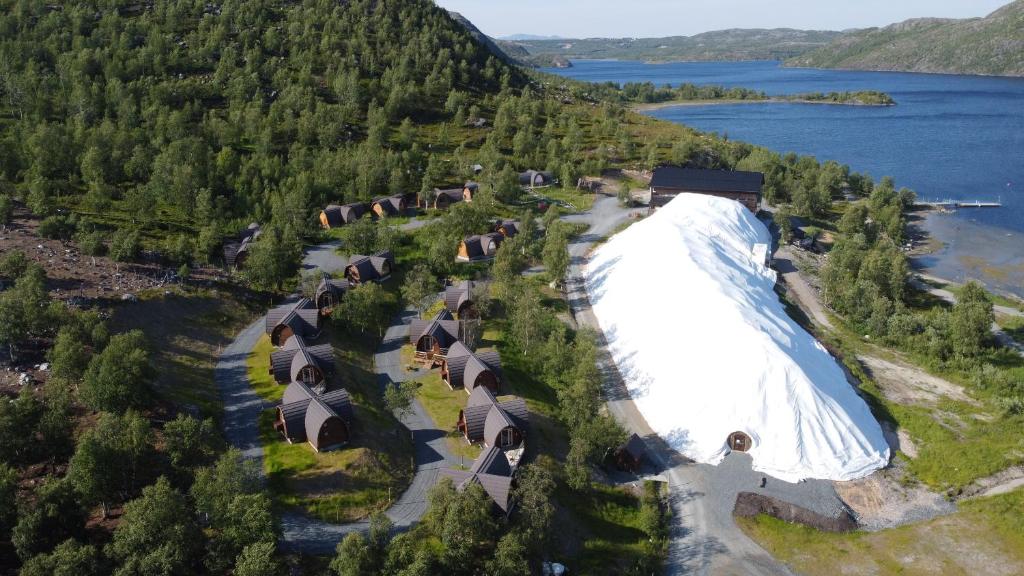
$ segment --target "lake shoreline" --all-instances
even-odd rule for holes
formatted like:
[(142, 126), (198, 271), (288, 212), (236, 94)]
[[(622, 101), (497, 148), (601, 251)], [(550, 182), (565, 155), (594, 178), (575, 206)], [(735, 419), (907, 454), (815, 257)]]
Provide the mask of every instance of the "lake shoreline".
[(780, 98), (779, 96), (765, 99), (723, 99), (701, 100), (683, 100), (655, 103), (636, 104), (631, 106), (632, 110), (640, 113), (676, 107), (705, 106), (731, 105), (742, 104), (776, 104), (780, 103), (801, 104), (811, 104), (837, 106), (882, 107), (882, 108), (896, 106), (895, 102), (891, 104), (852, 102), (838, 102), (818, 100)]

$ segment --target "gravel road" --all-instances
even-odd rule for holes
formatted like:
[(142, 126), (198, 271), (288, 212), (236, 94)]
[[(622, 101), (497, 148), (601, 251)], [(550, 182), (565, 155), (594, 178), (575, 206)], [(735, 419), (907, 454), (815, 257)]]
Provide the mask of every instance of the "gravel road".
[[(233, 342), (224, 349), (215, 368), (215, 378), (224, 406), (223, 428), (226, 439), (247, 457), (258, 461), (262, 470), (263, 451), (259, 440), (258, 419), (261, 412), (271, 406), (254, 392), (248, 381), (246, 359), (264, 331), (265, 317), (261, 317), (238, 334)], [(421, 518), (426, 509), (426, 494), (436, 480), (439, 471), (453, 461), (448, 454), (445, 432), (436, 428), (419, 403), (415, 400), (411, 413), (401, 420), (411, 433), (414, 441), (416, 471), (410, 486), (386, 512), (398, 530), (407, 528)], [(338, 525), (316, 519), (295, 511), (287, 511), (281, 517), (282, 532), (281, 545), (282, 550), (321, 555), (332, 554), (338, 542), (349, 532), (368, 530), (368, 521)], [(374, 356), (374, 369), (381, 387), (404, 381), (408, 376), (401, 365), (400, 347), (408, 335), (408, 325), (416, 312), (408, 310), (394, 318)], [(307, 249), (303, 262), (304, 269), (319, 268), (330, 273), (343, 269), (348, 261), (336, 253), (339, 243), (331, 242)]]

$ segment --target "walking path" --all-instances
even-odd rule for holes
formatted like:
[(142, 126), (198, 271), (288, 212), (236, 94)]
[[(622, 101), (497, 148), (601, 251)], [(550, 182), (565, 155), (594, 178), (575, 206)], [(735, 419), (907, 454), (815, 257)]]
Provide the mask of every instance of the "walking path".
[[(737, 494), (742, 491), (759, 493), (803, 506), (824, 514), (840, 514), (843, 506), (829, 481), (812, 481), (792, 484), (771, 478), (763, 489), (759, 485), (762, 474), (752, 472), (750, 456), (743, 454), (730, 454), (722, 464), (715, 466), (694, 463), (671, 448), (654, 433), (632, 401), (606, 348), (602, 347), (599, 362), (604, 378), (609, 411), (625, 427), (645, 438), (650, 460), (669, 484), (671, 505), (673, 509), (669, 557), (666, 569), (669, 574), (742, 574), (763, 575), (792, 574), (742, 532), (735, 523), (731, 514)], [(567, 298), (578, 325), (592, 328), (600, 335), (600, 326), (590, 307), (584, 280), (587, 255), (596, 243), (629, 219), (631, 210), (620, 207), (616, 198), (602, 197), (597, 200), (590, 212), (563, 218), (568, 221), (589, 223), (591, 228), (569, 244), (571, 262), (566, 282)]]
[[(215, 369), (215, 379), (224, 404), (223, 426), (226, 439), (246, 457), (257, 461), (262, 474), (263, 449), (260, 443), (258, 425), (259, 415), (271, 405), (256, 394), (248, 382), (246, 360), (264, 331), (265, 317), (261, 317), (239, 333), (234, 340), (221, 354)], [(439, 471), (455, 461), (449, 455), (444, 431), (437, 429), (419, 402), (415, 399), (410, 413), (402, 417), (401, 422), (411, 432), (414, 444), (416, 471), (408, 490), (385, 512), (398, 529), (406, 529), (422, 517), (426, 510), (426, 494), (435, 482)], [(290, 510), (281, 515), (282, 532), (281, 545), (283, 550), (320, 555), (332, 554), (338, 542), (350, 532), (368, 530), (368, 521), (345, 524), (333, 524)], [(408, 376), (401, 364), (400, 349), (408, 334), (408, 324), (416, 313), (407, 309), (393, 320), (374, 356), (374, 370), (381, 388), (406, 380)], [(303, 262), (303, 269), (319, 268), (331, 274), (342, 269), (348, 262), (337, 253), (338, 242), (331, 242), (307, 249)]]

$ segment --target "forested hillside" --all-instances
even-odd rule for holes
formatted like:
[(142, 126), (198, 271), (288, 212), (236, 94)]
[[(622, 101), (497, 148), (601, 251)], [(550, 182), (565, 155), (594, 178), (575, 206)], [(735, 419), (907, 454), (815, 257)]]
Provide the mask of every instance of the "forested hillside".
[(983, 18), (960, 20), (928, 19), (910, 20), (885, 27), (857, 31), (841, 37), (824, 47), (790, 59), (787, 64), (793, 66), (829, 68), (1018, 76), (1024, 75), (1024, 0), (1017, 0)]

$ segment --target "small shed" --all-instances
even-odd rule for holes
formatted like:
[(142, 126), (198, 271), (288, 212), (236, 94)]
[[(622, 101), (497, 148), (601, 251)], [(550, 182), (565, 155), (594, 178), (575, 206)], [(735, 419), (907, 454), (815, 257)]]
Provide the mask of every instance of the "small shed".
[(615, 456), (617, 467), (623, 470), (628, 470), (634, 473), (638, 471), (642, 463), (646, 453), (646, 445), (642, 438), (634, 432), (625, 443), (616, 450)]
[(524, 399), (513, 397), (499, 402), (487, 386), (478, 386), (472, 392), (465, 408), (460, 411), (457, 427), (470, 443), (482, 443), (487, 447), (496, 447), (506, 451), (521, 448), (524, 443), (529, 421), (528, 411)]
[(461, 320), (479, 318), (479, 313), (474, 303), (472, 293), (475, 285), (474, 281), (464, 280), (445, 289), (444, 298), (445, 308)]
[(479, 190), (479, 185), (477, 182), (469, 181), (464, 185), (463, 190), (463, 200), (466, 202), (472, 202), (474, 197)]
[(460, 341), (461, 336), (459, 322), (445, 309), (441, 309), (434, 318), (428, 321), (417, 318), (411, 322), (409, 336), (410, 341), (414, 346), (417, 361), (433, 365), (442, 361), (452, 345)]
[(381, 282), (390, 278), (394, 264), (394, 257), (390, 251), (382, 251), (370, 256), (362, 255), (352, 255), (344, 272), (345, 277), (352, 286), (367, 282)]
[(506, 238), (501, 232), (493, 232), (482, 235), (475, 235), (467, 237), (460, 243), (456, 257), (456, 260), (462, 262), (473, 262), (487, 260), (494, 258), (502, 242)]
[(350, 287), (350, 282), (346, 279), (336, 279), (332, 278), (326, 273), (322, 273), (321, 280), (316, 289), (314, 298), (316, 306), (322, 316), (329, 316), (336, 305), (341, 302), (344, 295)]
[(350, 396), (344, 388), (320, 395), (301, 382), (294, 382), (286, 388), (281, 404), (277, 408), (274, 427), (290, 443), (307, 441), (318, 452), (333, 450), (341, 447), (348, 443), (351, 434), (350, 430), (353, 414)]
[(292, 382), (301, 382), (318, 393), (325, 392), (330, 379), (335, 374), (335, 362), (333, 348), (330, 344), (308, 346), (303, 336), (293, 335), (285, 343), (280, 350), (272, 351), (270, 357), (270, 373), (278, 384), (286, 384)]
[(520, 185), (530, 187), (537, 187), (550, 185), (554, 183), (554, 177), (551, 172), (532, 170), (528, 170), (519, 174), (519, 181)]
[(292, 335), (298, 335), (304, 338), (316, 338), (320, 332), (320, 312), (309, 298), (303, 298), (295, 302), (277, 307), (268, 312), (265, 322), (265, 332), (270, 335), (271, 341), (274, 346), (282, 346)]
[(371, 209), (378, 218), (383, 218), (403, 215), (407, 207), (404, 195), (395, 195), (374, 200), (371, 205)]
[(441, 378), (452, 389), (461, 388), (470, 394), (478, 387), (483, 386), (488, 388), (496, 396), (500, 390), (500, 356), (496, 351), (472, 352), (462, 342), (455, 342), (450, 347), (445, 357), (441, 362)]

